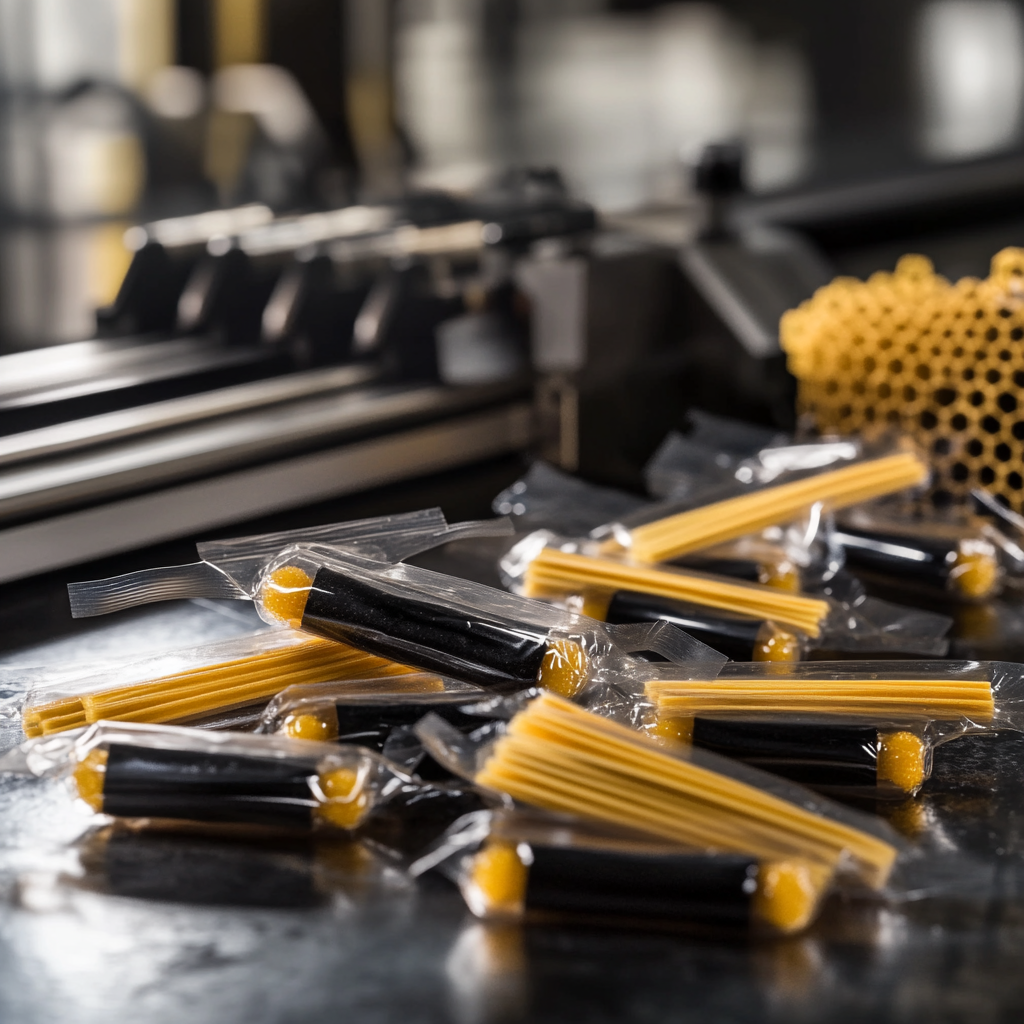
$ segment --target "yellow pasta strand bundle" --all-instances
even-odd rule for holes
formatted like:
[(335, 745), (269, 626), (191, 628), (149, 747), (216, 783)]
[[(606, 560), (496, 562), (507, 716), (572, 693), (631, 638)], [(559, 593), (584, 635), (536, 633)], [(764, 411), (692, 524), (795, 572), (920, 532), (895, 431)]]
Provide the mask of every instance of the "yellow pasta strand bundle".
[[(832, 509), (842, 508), (921, 484), (928, 479), (929, 467), (913, 452), (907, 451), (859, 462), (802, 479), (761, 488), (749, 493), (696, 508), (632, 528), (630, 532), (630, 555), (639, 562), (661, 562), (794, 520), (819, 501)], [(607, 542), (606, 549), (612, 552), (620, 547), (616, 540)]]
[(766, 860), (800, 856), (834, 868), (845, 855), (851, 857), (860, 878), (874, 888), (884, 885), (897, 855), (897, 848), (872, 834), (820, 815), (731, 778), (666, 753), (652, 741), (619, 724), (600, 717), (552, 694), (542, 694), (512, 720), (507, 735), (497, 741), (475, 781), (534, 806), (636, 829), (698, 849), (748, 854)]
[(645, 684), (646, 695), (655, 703), (659, 718), (690, 718), (697, 715), (758, 713), (850, 716), (896, 720), (955, 720), (966, 718), (979, 723), (991, 722), (996, 711), (990, 681), (952, 678), (911, 679), (859, 678), (821, 680), (767, 675), (753, 678), (720, 678), (711, 683), (657, 680)]
[(139, 683), (67, 697), (26, 708), (23, 713), (23, 731), (30, 737), (56, 733), (102, 720), (166, 723), (195, 719), (223, 710), (269, 699), (287, 686), (336, 680), (398, 675), (414, 671), (410, 668), (332, 641), (310, 636), (288, 646)]
[(619, 590), (630, 590), (769, 620), (782, 625), (797, 628), (812, 637), (820, 636), (822, 623), (831, 609), (827, 601), (788, 593), (778, 588), (732, 581), (703, 574), (630, 564), (613, 558), (565, 552), (545, 547), (528, 565), (524, 578), (524, 590), (527, 596), (542, 597), (563, 594), (583, 594), (589, 597), (608, 596)]
[(799, 382), (798, 401), (801, 412), (813, 414), (820, 429), (851, 433), (894, 426), (914, 437), (930, 455), (934, 473), (932, 490), (962, 497), (978, 486), (987, 488), (1019, 512), (1024, 512), (1024, 416), (1018, 407), (1020, 390), (1024, 383), (1024, 303), (1024, 249), (1008, 247), (993, 258), (988, 279), (964, 278), (954, 284), (935, 274), (930, 260), (916, 254), (902, 257), (894, 273), (876, 272), (865, 282), (845, 277), (838, 278), (782, 318), (779, 335), (791, 370)]

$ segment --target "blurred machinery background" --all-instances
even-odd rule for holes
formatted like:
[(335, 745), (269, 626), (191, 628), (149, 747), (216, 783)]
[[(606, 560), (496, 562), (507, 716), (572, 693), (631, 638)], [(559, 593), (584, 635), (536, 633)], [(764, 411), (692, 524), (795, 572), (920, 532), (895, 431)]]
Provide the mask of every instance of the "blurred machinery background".
[(1024, 17), (1012, 0), (654, 2), (609, 0), (0, 0), (0, 583), (410, 482), (409, 502), (443, 485), (476, 511), (535, 454), (596, 480), (637, 487), (643, 462), (692, 406), (777, 427), (793, 427), (793, 386), (778, 347), (778, 317), (840, 271), (864, 276), (908, 250), (926, 252), (944, 275), (984, 274), (992, 252), (1024, 236)]

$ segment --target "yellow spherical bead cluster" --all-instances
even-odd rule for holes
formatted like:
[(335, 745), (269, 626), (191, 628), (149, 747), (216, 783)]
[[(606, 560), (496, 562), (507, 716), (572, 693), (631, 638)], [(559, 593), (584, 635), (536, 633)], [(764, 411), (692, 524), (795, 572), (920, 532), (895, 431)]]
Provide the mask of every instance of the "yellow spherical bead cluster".
[(779, 337), (798, 385), (799, 411), (812, 414), (820, 430), (869, 434), (881, 428), (896, 427), (918, 439), (934, 466), (933, 494), (961, 497), (978, 485), (1006, 499), (1012, 509), (1024, 512), (1024, 249), (1008, 248), (993, 257), (990, 276), (984, 280), (965, 278), (953, 284), (936, 274), (929, 259), (915, 254), (902, 257), (894, 273), (878, 272), (865, 281), (839, 277), (782, 318)]

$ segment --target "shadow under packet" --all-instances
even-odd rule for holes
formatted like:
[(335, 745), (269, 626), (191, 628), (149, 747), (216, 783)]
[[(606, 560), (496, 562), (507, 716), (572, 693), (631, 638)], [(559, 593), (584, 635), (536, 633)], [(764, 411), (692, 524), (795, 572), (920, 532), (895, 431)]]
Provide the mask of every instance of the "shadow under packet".
[(965, 734), (1024, 729), (1024, 667), (1010, 662), (902, 661), (816, 662), (790, 666), (760, 663), (729, 663), (712, 684), (672, 679), (669, 667), (661, 666), (661, 679), (649, 679), (641, 690), (616, 682), (589, 693), (586, 708), (636, 729), (674, 749), (703, 748), (740, 760), (838, 798), (900, 799), (916, 794), (930, 775), (934, 748)]

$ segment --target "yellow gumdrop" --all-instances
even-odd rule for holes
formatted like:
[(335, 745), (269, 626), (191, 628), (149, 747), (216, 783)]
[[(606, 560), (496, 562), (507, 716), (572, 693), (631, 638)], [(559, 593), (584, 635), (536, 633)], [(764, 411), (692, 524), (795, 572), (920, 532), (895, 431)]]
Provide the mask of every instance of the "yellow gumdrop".
[(321, 774), (319, 778), (320, 787), (327, 801), (319, 806), (317, 813), (320, 820), (335, 827), (352, 830), (362, 823), (370, 807), (370, 799), (365, 787), (361, 786), (360, 775), (356, 770), (348, 768), (339, 768)]
[(263, 609), (270, 616), (295, 628), (300, 626), (309, 592), (312, 586), (313, 580), (304, 570), (296, 566), (286, 565), (272, 571), (262, 583), (259, 598)]
[(807, 926), (811, 921), (831, 873), (827, 867), (803, 860), (765, 861), (759, 867), (751, 914), (755, 919), (783, 933), (793, 933)]
[(799, 661), (801, 656), (801, 646), (799, 637), (792, 633), (775, 626), (769, 622), (765, 622), (758, 632), (753, 649), (752, 656), (752, 661), (789, 663)]
[(528, 877), (528, 869), (523, 863), (514, 844), (507, 842), (491, 841), (475, 855), (472, 863), (470, 883), (479, 897), (482, 911), (486, 913), (503, 914), (520, 914), (524, 907)]
[(925, 780), (926, 747), (923, 740), (912, 732), (900, 731), (880, 734), (876, 770), (877, 780), (891, 782), (905, 792), (913, 794)]
[(73, 780), (80, 798), (95, 811), (102, 812), (103, 808), (103, 793), (108, 752), (98, 748), (93, 750), (81, 761), (75, 767), (73, 773)]
[(772, 563), (759, 565), (758, 570), (759, 583), (790, 593), (799, 594), (801, 590), (801, 576), (798, 568), (788, 561), (784, 561), (777, 563)]
[(965, 596), (973, 598), (982, 598), (991, 593), (996, 586), (999, 576), (999, 568), (995, 556), (987, 551), (973, 551), (963, 547), (958, 553), (950, 577), (956, 589)]
[(290, 738), (319, 741), (328, 741), (337, 739), (339, 728), (337, 710), (333, 705), (321, 710), (289, 715), (285, 718), (283, 725), (283, 731)]
[(691, 717), (666, 717), (659, 713), (655, 718), (652, 726), (649, 731), (650, 735), (671, 745), (691, 746), (695, 720)]
[(600, 621), (605, 621), (612, 596), (611, 592), (596, 590), (589, 590), (583, 593), (582, 614)]
[(537, 679), (538, 686), (570, 699), (578, 694), (586, 682), (588, 673), (588, 658), (581, 645), (574, 641), (565, 639), (557, 639), (549, 642)]

